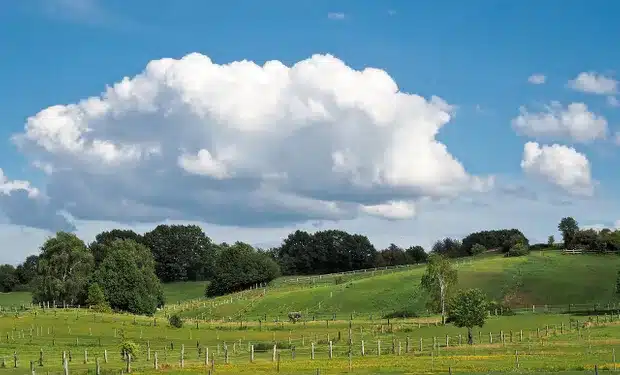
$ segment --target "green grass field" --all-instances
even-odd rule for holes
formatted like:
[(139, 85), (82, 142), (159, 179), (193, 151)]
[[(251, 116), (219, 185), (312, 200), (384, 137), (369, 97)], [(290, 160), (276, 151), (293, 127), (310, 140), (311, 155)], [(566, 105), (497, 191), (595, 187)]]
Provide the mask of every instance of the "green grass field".
[[(514, 306), (528, 306), (513, 316), (491, 316), (483, 328), (475, 331), (475, 346), (465, 345), (465, 330), (450, 326), (436, 326), (437, 317), (425, 314), (423, 301), (415, 297), (424, 266), (416, 266), (390, 271), (379, 271), (340, 276), (334, 275), (311, 278), (281, 278), (268, 287), (211, 299), (203, 298), (205, 283), (177, 283), (164, 285), (169, 305), (154, 318), (117, 314), (100, 314), (82, 310), (36, 310), (0, 313), (0, 356), (5, 365), (0, 372), (19, 374), (27, 373), (31, 360), (37, 373), (62, 374), (62, 352), (71, 353), (70, 374), (94, 373), (97, 358), (104, 373), (118, 373), (127, 366), (120, 357), (120, 343), (127, 339), (140, 345), (132, 365), (133, 373), (204, 373), (213, 366), (214, 374), (276, 374), (278, 365), (273, 359), (273, 342), (279, 343), (280, 374), (327, 374), (404, 374), (437, 373), (473, 374), (514, 372), (522, 374), (548, 372), (560, 374), (592, 373), (596, 364), (600, 371), (615, 370), (615, 351), (620, 348), (620, 315), (590, 316), (573, 308), (573, 315), (548, 312), (543, 305), (565, 306), (616, 303), (614, 284), (620, 260), (618, 256), (570, 255), (548, 252), (517, 258), (489, 256), (457, 262), (460, 288), (480, 287), (493, 299), (507, 301)], [(0, 294), (0, 304), (5, 306), (29, 305), (29, 293)], [(165, 315), (176, 312), (188, 319), (182, 329), (169, 328)], [(420, 318), (382, 319), (383, 315), (395, 311), (418, 312)], [(303, 311), (305, 321), (295, 324), (285, 321), (289, 311)], [(155, 351), (158, 356), (159, 370), (152, 369)], [(206, 350), (215, 363), (203, 364)], [(255, 345), (254, 361), (250, 362), (250, 346)], [(180, 365), (182, 347), (184, 351), (184, 367)], [(332, 359), (328, 356), (330, 340), (332, 344)], [(43, 353), (43, 366), (39, 366), (41, 349)], [(349, 331), (352, 342), (349, 360)], [(310, 359), (314, 342), (315, 359)], [(14, 352), (19, 366), (14, 369)], [(361, 355), (363, 340), (365, 355)], [(108, 362), (103, 361), (107, 350)]]
[[(397, 311), (403, 311), (425, 315), (424, 301), (416, 296), (424, 266), (418, 266), (383, 275), (379, 272), (343, 276), (340, 284), (335, 283), (336, 277), (332, 276), (312, 281), (305, 278), (299, 282), (278, 280), (266, 291), (262, 289), (209, 300), (203, 299), (172, 307), (183, 316), (216, 319), (225, 318), (238, 319), (242, 317), (257, 319), (262, 316), (285, 318), (289, 311), (302, 311), (308, 316), (324, 317), (335, 314), (347, 316), (353, 314), (379, 317)], [(460, 288), (480, 288), (492, 299), (506, 302), (516, 308), (528, 308), (532, 306), (581, 304), (614, 303), (618, 301), (615, 291), (615, 278), (620, 266), (620, 257), (613, 255), (563, 255), (557, 252), (535, 252), (526, 257), (509, 258), (495, 256), (457, 262)]]
[[(599, 317), (598, 325), (595, 318), (553, 314), (527, 314), (490, 318), (483, 328), (474, 332), (475, 343), (472, 347), (464, 343), (465, 330), (450, 326), (435, 326), (432, 319), (403, 319), (390, 321), (358, 319), (351, 322), (351, 356), (349, 360), (349, 321), (290, 323), (252, 323), (242, 326), (237, 323), (186, 322), (185, 328), (177, 329), (169, 327), (164, 320), (151, 318), (96, 314), (85, 311), (59, 309), (3, 315), (0, 319), (0, 357), (6, 365), (0, 372), (11, 374), (24, 374), (32, 362), (37, 373), (62, 374), (62, 352), (70, 358), (69, 367), (72, 374), (94, 372), (97, 359), (104, 373), (117, 373), (127, 365), (120, 357), (120, 345), (123, 340), (130, 340), (140, 345), (131, 366), (135, 373), (202, 373), (212, 366), (216, 374), (277, 374), (277, 361), (273, 362), (273, 342), (279, 343), (280, 374), (314, 374), (317, 368), (324, 374), (406, 374), (429, 373), (471, 373), (512, 372), (527, 373), (549, 372), (582, 373), (597, 365), (601, 371), (614, 369), (615, 350), (620, 347), (620, 316)], [(159, 371), (153, 370), (155, 353), (158, 357)], [(250, 361), (251, 344), (255, 347), (254, 362)], [(210, 361), (207, 368), (204, 363), (207, 348)], [(38, 366), (42, 349), (44, 366)], [(591, 326), (583, 327), (588, 318), (593, 321)], [(329, 341), (332, 341), (332, 359), (329, 355)], [(310, 359), (314, 342), (315, 359)], [(185, 362), (181, 369), (181, 351)], [(15, 369), (14, 353), (18, 355)], [(108, 362), (103, 361), (107, 350)]]

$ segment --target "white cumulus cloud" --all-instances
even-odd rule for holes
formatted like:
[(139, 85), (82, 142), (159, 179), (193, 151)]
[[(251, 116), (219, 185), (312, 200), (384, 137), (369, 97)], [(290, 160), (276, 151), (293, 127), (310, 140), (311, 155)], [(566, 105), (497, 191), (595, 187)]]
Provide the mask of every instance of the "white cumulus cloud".
[(78, 220), (108, 220), (120, 222), (152, 222), (162, 220), (195, 220), (228, 225), (264, 226), (313, 220), (335, 220), (352, 218), (362, 213), (394, 218), (414, 215), (413, 204), (424, 197), (454, 196), (464, 192), (489, 190), (494, 180), (487, 176), (472, 176), (436, 137), (443, 126), (452, 119), (454, 108), (439, 97), (428, 98), (400, 91), (395, 81), (383, 70), (371, 68), (356, 71), (332, 55), (316, 55), (287, 67), (277, 60), (260, 65), (245, 60), (219, 65), (203, 54), (192, 53), (180, 59), (167, 58), (151, 61), (141, 73), (110, 85), (101, 95), (83, 99), (71, 104), (51, 106), (28, 118), (23, 131), (12, 138), (33, 164), (44, 167), (49, 174), (45, 191), (55, 208), (65, 210)]
[(415, 208), (414, 204), (404, 201), (389, 201), (391, 202), (376, 205), (362, 206), (362, 210), (368, 214), (373, 216), (377, 216), (389, 219), (396, 220), (407, 219), (413, 217), (415, 214)]
[(618, 81), (610, 77), (594, 72), (581, 72), (575, 79), (568, 81), (568, 86), (574, 90), (592, 94), (605, 95), (612, 95), (617, 93), (618, 85)]
[(546, 78), (548, 78), (543, 74), (538, 73), (536, 74), (532, 74), (532, 75), (528, 77), (528, 82), (532, 84), (537, 85), (543, 84), (546, 82)]
[(527, 174), (544, 179), (544, 180), (561, 188), (570, 193), (577, 195), (592, 195), (594, 186), (591, 174), (590, 162), (584, 154), (578, 152), (574, 148), (556, 144), (550, 145), (540, 145), (535, 142), (528, 142), (524, 146), (521, 168)]
[(587, 105), (583, 103), (571, 103), (567, 107), (563, 107), (559, 102), (553, 101), (550, 105), (546, 106), (544, 111), (538, 112), (529, 112), (526, 107), (521, 107), (519, 116), (512, 120), (513, 128), (519, 133), (530, 137), (539, 138), (567, 138), (573, 141), (585, 143), (600, 139), (606, 138), (608, 129), (608, 124), (606, 118), (593, 112), (589, 111)]
[(0, 167), (0, 216), (6, 217), (10, 223), (17, 225), (47, 230), (73, 230), (74, 226), (62, 215), (58, 211), (55, 207), (51, 205), (47, 197), (36, 188), (31, 186), (30, 182), (21, 180), (10, 180), (5, 176), (4, 172)]

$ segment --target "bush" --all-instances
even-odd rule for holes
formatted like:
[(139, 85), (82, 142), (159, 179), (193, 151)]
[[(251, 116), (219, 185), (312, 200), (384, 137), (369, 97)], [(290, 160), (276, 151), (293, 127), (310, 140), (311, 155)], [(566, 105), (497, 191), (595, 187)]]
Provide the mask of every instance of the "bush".
[(417, 317), (419, 316), (417, 312), (413, 310), (409, 310), (405, 309), (406, 310), (395, 311), (382, 316), (383, 319), (404, 318), (408, 318)]
[(334, 284), (337, 285), (343, 284), (345, 281), (343, 276), (336, 276), (334, 279)]
[(239, 242), (229, 246), (223, 246), (217, 255), (213, 278), (206, 290), (206, 295), (209, 297), (222, 295), (236, 292), (247, 289), (257, 284), (267, 283), (274, 279), (280, 275), (280, 270), (278, 264), (266, 253), (257, 251), (249, 245)]
[(478, 243), (477, 243), (473, 245), (471, 249), (471, 254), (473, 255), (477, 255), (482, 253), (486, 251), (487, 249), (482, 245)]
[(133, 342), (133, 341), (126, 340), (121, 343), (120, 348), (120, 353), (122, 358), (124, 358), (126, 354), (130, 354), (132, 358), (133, 359), (137, 358), (137, 354), (139, 353), (139, 345)]
[(526, 245), (522, 243), (518, 243), (513, 246), (510, 249), (506, 254), (507, 257), (514, 257), (527, 255), (529, 252), (529, 247)]
[(105, 305), (107, 302), (103, 290), (98, 283), (92, 283), (88, 289), (88, 295), (87, 302), (89, 306)]
[(171, 327), (178, 328), (182, 328), (184, 323), (182, 319), (179, 315), (175, 314), (173, 315), (171, 315), (168, 320)]
[(91, 306), (91, 309), (96, 312), (101, 313), (111, 313), (112, 311), (111, 307), (106, 303), (108, 302), (102, 302), (102, 303)]
[(289, 312), (288, 315), (289, 321), (293, 322), (291, 323), (297, 323), (300, 319), (301, 321), (302, 316), (301, 312)]

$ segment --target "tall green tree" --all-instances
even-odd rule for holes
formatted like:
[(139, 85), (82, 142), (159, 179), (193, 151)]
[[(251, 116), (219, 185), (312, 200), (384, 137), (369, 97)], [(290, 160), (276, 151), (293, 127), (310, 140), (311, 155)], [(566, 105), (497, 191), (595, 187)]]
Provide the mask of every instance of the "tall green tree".
[(449, 321), (459, 328), (466, 327), (468, 331), (468, 344), (473, 344), (473, 338), (472, 331), (475, 326), (481, 327), (484, 325), (487, 314), (487, 303), (485, 295), (478, 289), (471, 289), (467, 290), (460, 290), (457, 294), (451, 301), (448, 315)]
[(15, 287), (18, 283), (18, 279), (16, 274), (16, 270), (14, 266), (9, 264), (0, 265), (0, 290), (5, 293), (13, 291)]
[(145, 234), (143, 242), (151, 251), (155, 260), (157, 276), (164, 282), (208, 279), (212, 276), (215, 257), (215, 247), (199, 226), (193, 225), (158, 225), (155, 229)]
[(572, 217), (563, 217), (558, 225), (558, 229), (562, 234), (565, 249), (573, 249), (576, 235), (579, 230), (578, 222)]
[(58, 232), (55, 237), (49, 238), (42, 246), (38, 261), (38, 270), (33, 289), (33, 299), (34, 303), (56, 301), (57, 303), (64, 302), (72, 304), (84, 304), (87, 297), (88, 280), (92, 273), (94, 264), (93, 257), (82, 240), (72, 233)]
[(550, 235), (548, 238), (547, 243), (548, 247), (552, 248), (553, 246), (554, 248), (555, 243), (555, 239), (553, 235)]
[(428, 259), (428, 255), (422, 246), (416, 245), (417, 246), (412, 246), (408, 248), (405, 250), (407, 257), (408, 263), (411, 264), (423, 263), (427, 261)]
[(95, 264), (98, 266), (106, 256), (105, 250), (109, 244), (116, 240), (124, 240), (128, 239), (133, 240), (138, 243), (143, 243), (143, 237), (139, 234), (132, 230), (122, 229), (113, 229), (109, 231), (104, 231), (96, 235), (95, 239), (96, 240), (89, 244), (89, 248), (93, 254)]
[(447, 257), (434, 253), (429, 258), (426, 269), (421, 281), (421, 285), (429, 294), (431, 298), (429, 302), (432, 309), (441, 311), (442, 324), (445, 324), (446, 312), (446, 303), (453, 288), (456, 284), (458, 279), (457, 271), (452, 266), (451, 262)]
[(215, 273), (213, 278), (206, 290), (206, 296), (215, 296), (233, 292), (241, 291), (257, 284), (269, 282), (280, 275), (280, 270), (278, 264), (266, 253), (258, 252), (251, 246), (245, 243), (239, 242), (232, 245), (225, 245), (220, 248), (216, 261)]
[(377, 257), (377, 251), (367, 237), (359, 234), (352, 234), (339, 230), (332, 230), (318, 231), (313, 234), (298, 230), (289, 235), (275, 251), (275, 256), (284, 274), (290, 275), (299, 274), (311, 274), (340, 272), (373, 267)]
[(92, 278), (101, 287), (111, 308), (136, 314), (152, 315), (163, 302), (163, 292), (160, 282), (155, 273), (155, 263), (149, 248), (132, 240), (116, 240), (106, 246), (105, 252), (106, 256)]
[(37, 276), (38, 256), (36, 255), (29, 255), (22, 264), (18, 265), (16, 269), (16, 275), (18, 279), (18, 284), (25, 286), (29, 286)]

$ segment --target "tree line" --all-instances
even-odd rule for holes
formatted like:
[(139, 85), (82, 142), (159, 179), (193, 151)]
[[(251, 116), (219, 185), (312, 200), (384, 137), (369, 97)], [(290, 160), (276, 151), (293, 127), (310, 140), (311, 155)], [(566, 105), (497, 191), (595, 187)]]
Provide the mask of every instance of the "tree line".
[[(269, 282), (280, 275), (302, 275), (341, 272), (367, 268), (423, 263), (427, 262), (430, 253), (450, 258), (472, 256), (491, 251), (511, 256), (525, 255), (532, 249), (558, 248), (580, 248), (601, 252), (620, 252), (620, 230), (606, 230), (581, 229), (573, 217), (565, 217), (557, 224), (564, 243), (559, 245), (551, 235), (547, 243), (530, 245), (524, 234), (518, 229), (499, 229), (474, 232), (461, 239), (447, 237), (436, 241), (428, 253), (423, 247), (416, 245), (405, 248), (392, 244), (378, 251), (366, 236), (338, 230), (325, 230), (312, 233), (298, 230), (287, 236), (279, 246), (264, 250), (242, 242), (231, 244), (214, 242), (197, 225), (159, 225), (147, 233), (139, 234), (131, 230), (115, 229), (99, 233), (91, 243), (87, 244), (72, 234), (60, 232), (45, 241), (38, 255), (30, 255), (20, 266), (0, 265), (0, 287), (2, 291), (27, 290), (32, 291), (35, 302), (63, 301), (75, 304), (95, 304), (121, 310), (151, 312), (165, 302), (160, 283), (184, 281), (209, 281), (205, 294), (211, 296), (226, 294)], [(130, 288), (139, 292), (131, 293)]]

